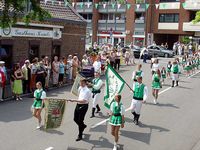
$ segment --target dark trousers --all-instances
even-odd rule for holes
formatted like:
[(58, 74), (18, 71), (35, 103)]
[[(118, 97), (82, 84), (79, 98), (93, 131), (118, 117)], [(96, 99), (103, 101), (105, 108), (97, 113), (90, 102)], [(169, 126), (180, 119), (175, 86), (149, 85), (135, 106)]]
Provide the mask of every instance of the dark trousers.
[(84, 124), (84, 120), (86, 113), (88, 109), (88, 104), (77, 104), (74, 112), (74, 120), (77, 125), (78, 125), (79, 131), (79, 137), (81, 137), (83, 133), (83, 131), (86, 125)]
[(28, 80), (23, 80), (23, 91), (24, 95), (26, 92), (30, 93), (30, 81)]
[(118, 69), (119, 71), (120, 63), (120, 59), (115, 59), (115, 69)]
[(143, 62), (146, 63), (147, 58), (147, 54), (144, 54), (143, 57)]
[(115, 62), (113, 61), (111, 61), (110, 64), (112, 68), (114, 68)]

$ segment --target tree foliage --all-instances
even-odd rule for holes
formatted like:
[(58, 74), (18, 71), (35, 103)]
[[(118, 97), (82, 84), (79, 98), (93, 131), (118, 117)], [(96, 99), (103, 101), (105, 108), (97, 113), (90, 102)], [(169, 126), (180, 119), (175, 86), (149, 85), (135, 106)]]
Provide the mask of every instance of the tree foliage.
[(43, 20), (51, 17), (49, 13), (45, 10), (41, 8), (39, 2), (41, 0), (4, 0), (0, 0), (0, 3), (3, 3), (4, 5), (3, 9), (4, 10), (0, 11), (0, 26), (3, 28), (7, 27), (14, 24), (19, 20), (22, 20), (28, 24), (31, 20), (34, 20), (43, 21)]
[(192, 22), (195, 24), (199, 22), (200, 22), (200, 11), (197, 11), (196, 14), (195, 18)]

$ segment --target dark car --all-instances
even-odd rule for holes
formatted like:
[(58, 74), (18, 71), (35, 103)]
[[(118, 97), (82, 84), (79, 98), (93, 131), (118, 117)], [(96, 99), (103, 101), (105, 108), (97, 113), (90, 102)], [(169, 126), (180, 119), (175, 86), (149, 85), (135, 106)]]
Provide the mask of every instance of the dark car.
[(148, 51), (149, 51), (150, 55), (154, 56), (165, 57), (165, 58), (172, 57), (174, 56), (174, 52), (171, 50), (169, 50), (163, 47), (156, 45), (151, 45), (147, 47)]

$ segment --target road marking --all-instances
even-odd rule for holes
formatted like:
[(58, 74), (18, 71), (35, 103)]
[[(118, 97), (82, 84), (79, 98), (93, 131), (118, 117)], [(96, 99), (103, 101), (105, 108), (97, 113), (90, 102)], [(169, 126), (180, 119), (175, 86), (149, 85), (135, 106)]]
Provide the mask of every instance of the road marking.
[(163, 90), (157, 94), (159, 95), (171, 89), (173, 87), (168, 87), (167, 89)]
[[(93, 129), (105, 123), (109, 120), (109, 119), (110, 118), (106, 119), (90, 127)], [(171, 87), (166, 88), (168, 89), (162, 90), (160, 93), (159, 91), (159, 95), (171, 89)], [(132, 109), (130, 107), (126, 109), (125, 112), (126, 112)]]
[(51, 147), (49, 147), (44, 150), (53, 150), (55, 148)]
[(193, 77), (194, 76), (199, 73), (200, 73), (200, 71), (199, 71), (194, 74), (188, 77), (189, 78)]
[[(106, 119), (92, 126), (91, 127), (91, 128), (95, 128), (101, 125), (102, 124), (106, 123), (109, 119), (110, 118)], [(173, 87), (169, 87), (163, 90), (158, 93), (160, 95), (166, 92), (172, 88)], [(199, 71), (194, 74), (188, 77), (189, 78), (193, 77), (194, 76), (199, 73), (200, 73), (200, 71)], [(126, 109), (125, 112), (129, 111), (130, 109), (131, 111), (130, 107)]]

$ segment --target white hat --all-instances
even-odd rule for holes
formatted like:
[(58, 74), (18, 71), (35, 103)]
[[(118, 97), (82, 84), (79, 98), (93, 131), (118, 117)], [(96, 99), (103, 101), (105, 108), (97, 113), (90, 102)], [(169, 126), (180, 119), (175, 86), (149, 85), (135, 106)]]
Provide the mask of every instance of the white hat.
[(5, 62), (4, 61), (0, 61), (0, 64), (5, 64)]
[(25, 60), (25, 63), (30, 63), (30, 61), (29, 60)]

